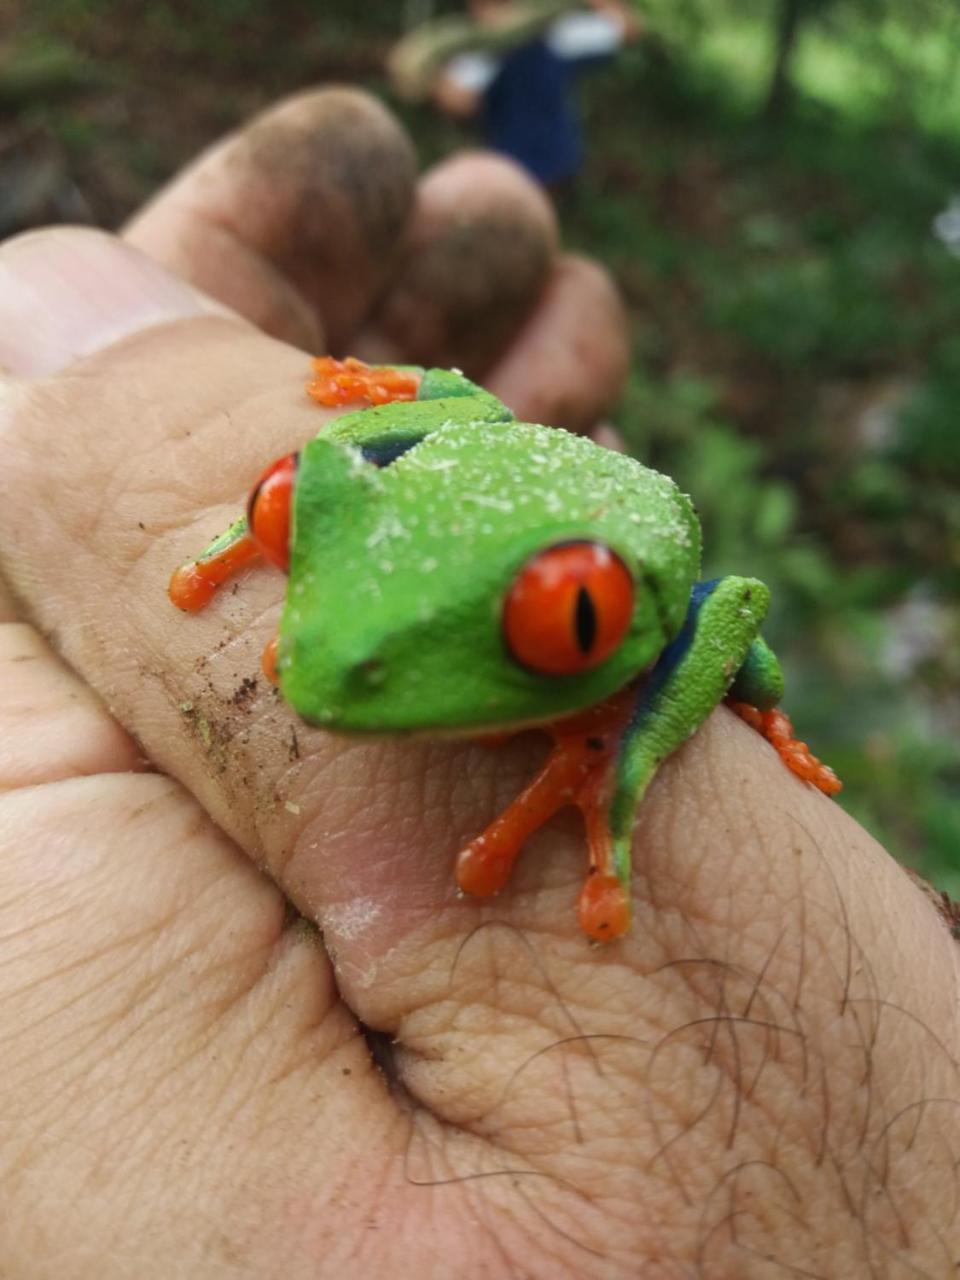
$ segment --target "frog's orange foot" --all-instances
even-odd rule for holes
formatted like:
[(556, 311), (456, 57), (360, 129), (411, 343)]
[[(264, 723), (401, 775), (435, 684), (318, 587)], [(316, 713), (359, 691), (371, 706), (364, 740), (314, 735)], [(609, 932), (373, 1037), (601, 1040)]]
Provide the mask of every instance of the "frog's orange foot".
[(490, 896), (504, 887), (524, 842), (560, 809), (572, 803), (582, 810), (586, 824), (592, 869), (580, 896), (579, 917), (582, 929), (593, 939), (609, 940), (621, 935), (629, 927), (629, 904), (626, 888), (609, 870), (610, 841), (606, 815), (609, 792), (608, 779), (617, 746), (633, 702), (629, 689), (599, 706), (547, 728), (556, 742), (538, 775), (487, 829), (460, 852), (456, 866), (457, 883), (464, 892), (480, 897)]
[(168, 585), (168, 594), (172, 603), (180, 609), (192, 612), (200, 610), (207, 605), (220, 585), (238, 569), (259, 555), (259, 549), (250, 535), (243, 535), (209, 557), (188, 563), (175, 570)]
[(779, 708), (762, 711), (746, 703), (729, 701), (730, 708), (755, 729), (775, 748), (784, 764), (797, 776), (813, 785), (827, 795), (836, 795), (842, 788), (842, 784), (836, 773), (813, 754), (806, 743), (796, 739), (790, 717)]
[(329, 356), (320, 356), (312, 361), (314, 376), (307, 386), (308, 394), (321, 405), (331, 407), (353, 404), (380, 405), (397, 401), (413, 401), (419, 389), (420, 375), (386, 366), (370, 366), (351, 356), (341, 361)]
[(278, 637), (274, 636), (266, 645), (261, 656), (261, 669), (264, 675), (273, 686), (279, 686), (279, 676), (277, 667), (278, 655)]
[(580, 895), (578, 903), (578, 917), (581, 928), (592, 939), (603, 942), (610, 941), (625, 934), (629, 928), (631, 916), (629, 895), (625, 887), (615, 875), (601, 873), (597, 867), (592, 867)]
[[(508, 881), (521, 842), (515, 839), (508, 823), (501, 820), (465, 847), (458, 856), (456, 866), (456, 876), (458, 887), (464, 892), (477, 897), (488, 897), (500, 891)], [(500, 819), (507, 816), (508, 810)]]
[(456, 868), (457, 883), (463, 891), (476, 896), (488, 896), (497, 892), (506, 884), (517, 856), (527, 838), (543, 825), (561, 808), (575, 801), (576, 795), (588, 776), (589, 766), (582, 753), (572, 748), (569, 740), (558, 739), (540, 773), (486, 829), (459, 853)]

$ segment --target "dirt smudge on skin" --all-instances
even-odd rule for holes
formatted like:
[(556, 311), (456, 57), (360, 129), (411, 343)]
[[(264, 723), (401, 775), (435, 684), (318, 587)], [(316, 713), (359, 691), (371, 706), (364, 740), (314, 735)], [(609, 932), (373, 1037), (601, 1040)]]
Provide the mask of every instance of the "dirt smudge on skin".
[(245, 676), (235, 690), (230, 700), (235, 707), (248, 710), (251, 702), (256, 696), (258, 688), (258, 682), (255, 677)]
[(234, 736), (233, 730), (227, 724), (209, 716), (192, 700), (180, 704), (181, 713), (194, 736), (200, 743), (216, 774), (223, 774), (228, 767), (227, 748)]

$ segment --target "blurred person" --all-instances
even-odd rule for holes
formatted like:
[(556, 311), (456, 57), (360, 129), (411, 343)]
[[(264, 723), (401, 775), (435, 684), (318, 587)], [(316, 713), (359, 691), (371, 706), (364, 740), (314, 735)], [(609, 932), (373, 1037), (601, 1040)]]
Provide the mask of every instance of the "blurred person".
[[(558, 16), (541, 33), (512, 48), (496, 50), (477, 49), (464, 52), (449, 61), (434, 82), (433, 97), (447, 113), (459, 117), (478, 116), (486, 145), (511, 157), (548, 188), (569, 184), (582, 165), (584, 150), (580, 121), (574, 97), (575, 76), (583, 69), (610, 59), (625, 43), (638, 37), (643, 27), (636, 13), (620, 0), (589, 0), (589, 5)], [(479, 29), (495, 30), (517, 20), (519, 6), (512, 0), (470, 0), (470, 14)]]

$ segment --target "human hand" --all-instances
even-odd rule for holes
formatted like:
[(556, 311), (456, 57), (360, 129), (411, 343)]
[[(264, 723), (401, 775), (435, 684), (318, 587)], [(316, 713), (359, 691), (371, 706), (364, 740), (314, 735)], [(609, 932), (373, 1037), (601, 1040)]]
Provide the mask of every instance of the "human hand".
[(454, 77), (441, 71), (434, 82), (431, 93), (434, 101), (439, 108), (456, 119), (466, 119), (476, 114), (480, 107), (482, 99), (480, 93), (459, 83)]
[(620, 25), (625, 40), (632, 41), (643, 35), (645, 31), (645, 25), (638, 9), (626, 0), (588, 0), (589, 6), (599, 12), (606, 14)]
[[(132, 225), (131, 239), (272, 334), (225, 312), (118, 242), (91, 232), (31, 235), (0, 249), (1, 558), (18, 599), (73, 671), (22, 621), (0, 628), (0, 937), (3, 1057), (0, 1270), (19, 1277), (322, 1276), (617, 1278), (947, 1275), (957, 1251), (956, 946), (928, 898), (838, 807), (791, 778), (765, 743), (723, 708), (659, 773), (638, 818), (633, 932), (607, 949), (588, 946), (571, 910), (582, 878), (583, 836), (574, 820), (556, 822), (530, 843), (505, 894), (485, 904), (455, 898), (451, 854), (522, 786), (541, 747), (529, 737), (493, 752), (469, 744), (347, 741), (305, 727), (253, 677), (279, 608), (283, 580), (259, 571), (194, 619), (174, 613), (163, 594), (169, 570), (230, 521), (259, 467), (314, 435), (325, 418), (303, 395), (307, 349), (364, 342), (384, 350), (423, 323), (418, 355), (455, 356), (435, 293), (432, 319), (387, 284), (413, 175), (404, 142), (379, 109), (350, 93), (302, 97), (205, 162)], [(481, 309), (514, 311), (504, 351), (467, 354), (524, 417), (587, 426), (623, 367), (619, 312), (603, 277), (587, 264), (555, 265), (551, 222), (523, 180), (505, 177), (488, 212), (545, 237), (543, 302), (524, 322), (536, 283), (499, 278)], [(423, 264), (489, 189), (456, 165), (420, 194), (421, 235), (395, 280), (448, 278)], [(329, 163), (347, 200), (325, 205), (312, 185)]]

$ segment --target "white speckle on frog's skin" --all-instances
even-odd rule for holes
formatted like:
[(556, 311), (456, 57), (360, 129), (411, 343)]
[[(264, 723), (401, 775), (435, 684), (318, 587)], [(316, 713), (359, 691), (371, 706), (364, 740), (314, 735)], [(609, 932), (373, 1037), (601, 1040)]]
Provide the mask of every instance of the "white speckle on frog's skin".
[(409, 539), (411, 535), (404, 523), (393, 512), (388, 512), (373, 531), (367, 538), (365, 544), (367, 548), (372, 550), (382, 542), (392, 539)]
[(479, 506), (494, 509), (507, 514), (511, 514), (515, 508), (511, 500), (475, 493), (467, 493), (462, 496), (461, 501), (473, 503)]
[(322, 926), (324, 930), (336, 935), (337, 940), (352, 941), (360, 937), (374, 925), (382, 913), (382, 905), (372, 898), (356, 898), (340, 903), (327, 905), (322, 912)]
[(440, 472), (449, 471), (456, 468), (458, 464), (456, 459), (446, 459), (432, 460), (428, 462), (422, 462), (418, 461), (415, 468), (413, 463), (409, 464), (410, 469), (414, 469), (432, 472)]

